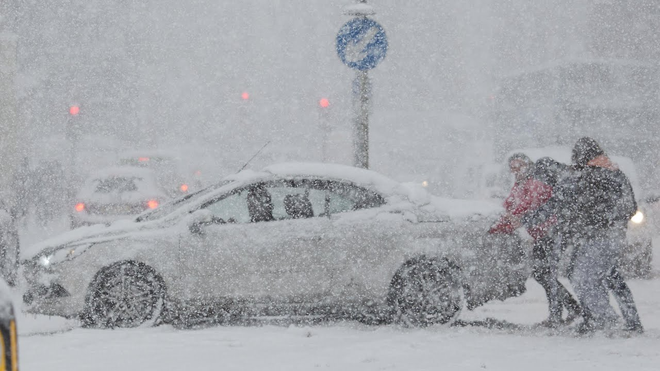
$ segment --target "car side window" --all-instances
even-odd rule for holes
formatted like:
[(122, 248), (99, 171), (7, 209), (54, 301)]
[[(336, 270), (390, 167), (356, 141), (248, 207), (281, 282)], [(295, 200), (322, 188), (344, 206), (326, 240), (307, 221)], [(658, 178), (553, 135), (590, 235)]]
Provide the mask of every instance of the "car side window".
[(292, 219), (309, 218), (319, 216), (323, 209), (322, 203), (318, 204), (317, 198), (310, 195), (310, 190), (302, 185), (291, 182), (278, 182), (266, 186), (267, 191), (270, 193), (273, 206), (272, 212), (274, 220)]
[(324, 199), (324, 210), (323, 215), (330, 215), (344, 212), (376, 207), (382, 206), (385, 202), (382, 196), (359, 186), (346, 182), (323, 180), (311, 180), (309, 186), (312, 189), (322, 194), (315, 197)]
[(248, 210), (247, 196), (248, 192), (246, 190), (242, 190), (233, 193), (204, 207), (211, 212), (213, 216), (221, 219), (226, 222), (235, 223), (249, 223), (251, 220), (250, 214)]
[(226, 197), (202, 206), (212, 212), (214, 216), (226, 222), (246, 223), (319, 217), (367, 208), (378, 207), (385, 203), (383, 197), (371, 191), (347, 182), (309, 179), (287, 179), (254, 184), (241, 190), (236, 191)]

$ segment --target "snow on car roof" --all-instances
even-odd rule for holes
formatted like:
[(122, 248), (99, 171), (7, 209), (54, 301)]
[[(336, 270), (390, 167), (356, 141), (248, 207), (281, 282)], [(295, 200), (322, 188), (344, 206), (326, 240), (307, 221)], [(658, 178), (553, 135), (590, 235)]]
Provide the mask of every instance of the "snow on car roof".
[(133, 158), (144, 157), (148, 157), (168, 159), (178, 159), (179, 157), (177, 153), (165, 150), (132, 150), (123, 153), (118, 157), (121, 159)]
[(89, 177), (91, 179), (96, 179), (114, 177), (133, 177), (150, 178), (154, 178), (155, 176), (153, 171), (149, 169), (136, 167), (125, 166), (123, 167), (110, 167), (99, 170), (92, 173)]
[(267, 167), (262, 170), (265, 173), (280, 176), (313, 176), (328, 179), (335, 179), (348, 181), (375, 191), (387, 198), (402, 197), (413, 203), (420, 205), (426, 204), (430, 202), (430, 196), (423, 188), (404, 183), (400, 183), (381, 174), (371, 170), (363, 169), (345, 165), (321, 163), (309, 163), (302, 162), (298, 163), (287, 163), (275, 164)]
[(381, 193), (390, 194), (399, 186), (399, 183), (389, 178), (374, 171), (338, 164), (314, 163), (282, 163), (269, 166), (263, 169), (263, 172), (269, 173), (274, 175), (287, 176), (305, 175), (314, 176), (331, 179), (341, 179), (365, 186), (372, 187)]
[(489, 215), (503, 211), (500, 205), (495, 203), (479, 200), (450, 199), (432, 196), (419, 184), (407, 183), (400, 183), (374, 171), (336, 164), (314, 163), (284, 163), (268, 166), (262, 170), (267, 173), (283, 176), (308, 175), (331, 179), (343, 179), (372, 189), (390, 198), (403, 197), (416, 205), (427, 205), (445, 214), (453, 219), (462, 219), (466, 217), (477, 215)]

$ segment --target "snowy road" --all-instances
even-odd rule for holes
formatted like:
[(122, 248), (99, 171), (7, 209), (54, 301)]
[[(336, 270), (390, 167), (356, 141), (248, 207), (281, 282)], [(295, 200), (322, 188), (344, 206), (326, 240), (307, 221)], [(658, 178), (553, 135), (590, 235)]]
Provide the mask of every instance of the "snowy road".
[[(560, 368), (564, 371), (592, 369), (597, 370), (660, 370), (660, 278), (630, 282), (646, 329), (645, 335), (631, 338), (609, 338), (602, 335), (587, 339), (538, 331), (512, 331), (473, 327), (437, 327), (426, 329), (405, 329), (394, 326), (371, 327), (353, 323), (326, 324), (315, 326), (216, 327), (199, 330), (177, 330), (168, 326), (126, 330), (89, 330), (77, 328), (67, 331), (74, 323), (55, 318), (24, 316), (19, 319), (21, 370), (169, 370), (173, 369), (206, 370), (436, 370), (552, 370)], [(465, 311), (460, 318), (466, 321), (493, 318), (519, 324), (530, 324), (541, 321), (547, 313), (542, 288), (530, 280), (527, 293), (520, 297), (502, 302), (493, 302), (473, 312)]]

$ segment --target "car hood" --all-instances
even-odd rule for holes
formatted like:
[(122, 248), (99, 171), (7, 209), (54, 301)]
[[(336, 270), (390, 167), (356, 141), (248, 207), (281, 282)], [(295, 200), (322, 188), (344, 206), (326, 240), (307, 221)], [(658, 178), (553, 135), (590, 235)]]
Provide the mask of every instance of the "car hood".
[(78, 228), (38, 243), (27, 248), (21, 251), (21, 260), (27, 260), (32, 259), (46, 251), (53, 251), (64, 248), (86, 244), (90, 244), (123, 238), (136, 233), (143, 233), (161, 228), (166, 221), (160, 219), (155, 221), (145, 222), (136, 222), (132, 220), (119, 220), (109, 225), (99, 224)]
[(480, 216), (485, 217), (492, 217), (501, 214), (504, 210), (499, 200), (482, 200), (452, 199), (432, 196), (429, 203), (427, 205), (420, 207), (420, 209), (443, 214), (456, 221), (470, 219)]

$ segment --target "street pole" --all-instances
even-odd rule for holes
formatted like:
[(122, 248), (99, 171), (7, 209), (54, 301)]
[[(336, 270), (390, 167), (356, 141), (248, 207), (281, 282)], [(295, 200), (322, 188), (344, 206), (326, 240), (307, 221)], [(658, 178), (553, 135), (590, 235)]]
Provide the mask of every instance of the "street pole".
[(356, 76), (355, 81), (357, 89), (355, 93), (354, 109), (355, 113), (353, 123), (353, 132), (354, 166), (357, 167), (367, 169), (369, 168), (369, 114), (370, 92), (370, 82), (367, 70), (356, 70)]
[(373, 68), (384, 59), (388, 48), (387, 38), (383, 27), (368, 16), (372, 16), (376, 14), (373, 8), (364, 0), (358, 0), (355, 4), (345, 8), (344, 14), (354, 17), (340, 28), (337, 37), (337, 51), (341, 61), (349, 67), (356, 70), (353, 85), (353, 163), (354, 167), (369, 169), (369, 115), (371, 95), (371, 82), (367, 71)]

